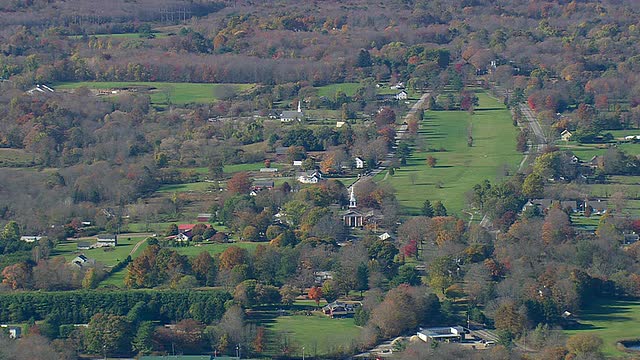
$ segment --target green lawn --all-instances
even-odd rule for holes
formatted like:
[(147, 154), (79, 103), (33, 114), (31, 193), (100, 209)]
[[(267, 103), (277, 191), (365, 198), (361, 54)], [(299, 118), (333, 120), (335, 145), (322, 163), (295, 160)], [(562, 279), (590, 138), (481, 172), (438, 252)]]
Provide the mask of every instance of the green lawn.
[[(114, 248), (98, 248), (86, 250), (77, 250), (77, 242), (88, 242), (95, 243), (95, 240), (88, 240), (68, 241), (58, 244), (52, 253), (52, 256), (63, 256), (66, 260), (71, 260), (80, 254), (83, 254), (89, 258), (95, 259), (96, 261), (108, 266), (112, 266), (126, 258), (134, 247), (136, 243), (147, 238), (142, 236), (123, 237), (118, 237), (118, 245)], [(146, 247), (146, 243), (143, 243), (132, 257), (135, 258)]]
[(66, 82), (53, 85), (59, 89), (75, 89), (83, 86), (92, 89), (110, 89), (137, 86), (153, 88), (150, 93), (152, 103), (159, 105), (167, 105), (168, 101), (174, 104), (201, 103), (207, 103), (216, 99), (215, 93), (217, 87), (228, 86), (233, 86), (237, 92), (247, 91), (255, 85), (251, 84), (223, 84), (201, 83), (180, 83), (158, 82)]
[[(235, 243), (223, 243), (203, 244), (200, 246), (195, 246), (195, 245), (184, 247), (173, 247), (172, 249), (176, 250), (179, 253), (191, 257), (199, 255), (201, 252), (206, 251), (213, 255), (216, 254), (221, 253), (229, 247), (234, 246), (246, 249), (252, 253), (260, 243), (248, 242), (237, 242)], [(266, 241), (263, 245), (267, 245)]]
[(267, 327), (268, 355), (281, 355), (282, 342), (287, 342), (292, 350), (290, 356), (302, 356), (302, 347), (304, 347), (306, 356), (314, 356), (334, 353), (341, 349), (346, 349), (354, 345), (360, 335), (361, 329), (354, 324), (353, 318), (339, 319), (332, 319), (318, 313), (314, 313), (310, 316), (300, 315), (280, 316), (273, 318), (269, 318), (260, 325)]
[(202, 192), (210, 190), (217, 189), (214, 183), (206, 182), (195, 182), (191, 183), (187, 183), (173, 184), (162, 185), (156, 192), (162, 193), (185, 192)]
[(344, 92), (348, 96), (352, 96), (356, 94), (357, 89), (361, 87), (361, 83), (338, 83), (317, 87), (318, 92), (318, 96), (324, 96), (329, 98), (333, 98), (335, 94), (339, 91)]
[(580, 324), (577, 329), (569, 330), (565, 332), (569, 335), (580, 333), (592, 333), (601, 338), (604, 342), (603, 352), (610, 357), (616, 356), (626, 358), (634, 358), (630, 354), (626, 354), (616, 348), (616, 342), (625, 339), (629, 339), (640, 338), (640, 301), (602, 300), (596, 300), (579, 316)]
[[(416, 148), (406, 166), (402, 166), (393, 176), (389, 176), (383, 181), (385, 173), (378, 176), (374, 180), (390, 183), (397, 190), (397, 198), (408, 213), (417, 214), (425, 199), (442, 201), (450, 213), (461, 215), (461, 210), (466, 208), (465, 194), (476, 184), (486, 179), (493, 181), (502, 175), (504, 166), (509, 166), (512, 174), (522, 159), (522, 154), (515, 151), (516, 128), (512, 124), (510, 112), (498, 101), (482, 93), (477, 93), (480, 103), (473, 115), (462, 111), (427, 111), (419, 132), (419, 137), (426, 141), (426, 147), (433, 149), (445, 148), (445, 152), (421, 152)], [(468, 124), (472, 124), (473, 147), (467, 147)], [(437, 160), (436, 168), (430, 168), (426, 163), (427, 156), (434, 156)]]

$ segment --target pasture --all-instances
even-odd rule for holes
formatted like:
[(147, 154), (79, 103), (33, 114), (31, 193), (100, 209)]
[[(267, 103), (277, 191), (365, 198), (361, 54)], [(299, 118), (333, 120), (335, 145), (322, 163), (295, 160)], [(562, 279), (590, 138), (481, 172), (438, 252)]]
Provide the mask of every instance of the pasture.
[(603, 350), (604, 354), (609, 357), (638, 358), (616, 348), (616, 344), (619, 340), (628, 339), (640, 338), (640, 301), (636, 300), (620, 300), (601, 299), (593, 301), (589, 307), (585, 309), (579, 317), (580, 324), (577, 328), (565, 331), (569, 335), (581, 333), (592, 333), (602, 339), (604, 343)]
[(353, 318), (333, 319), (314, 311), (310, 316), (301, 314), (278, 316), (273, 312), (265, 312), (257, 325), (266, 327), (267, 339), (267, 354), (276, 356), (283, 353), (282, 348), (287, 347), (291, 356), (302, 357), (302, 347), (304, 347), (306, 356), (320, 356), (335, 353), (341, 350), (346, 350), (350, 348), (356, 343), (361, 332), (361, 328), (355, 325)]
[(39, 161), (35, 155), (29, 153), (22, 149), (0, 148), (0, 167), (28, 167), (37, 165)]
[[(107, 266), (113, 266), (119, 262), (127, 258), (138, 242), (145, 240), (148, 236), (132, 236), (122, 235), (118, 237), (118, 245), (114, 248), (97, 248), (86, 250), (78, 250), (76, 245), (80, 242), (86, 242), (95, 243), (95, 238), (88, 240), (82, 240), (66, 241), (58, 244), (52, 252), (51, 256), (63, 256), (68, 262), (80, 254), (83, 254), (89, 258), (93, 259)], [(132, 259), (141, 253), (143, 249), (148, 245), (144, 241), (133, 254)]]
[[(449, 213), (461, 215), (466, 206), (465, 193), (471, 190), (474, 185), (486, 179), (493, 181), (504, 176), (507, 168), (509, 174), (514, 173), (523, 156), (515, 150), (516, 128), (512, 125), (511, 114), (503, 104), (483, 93), (478, 93), (479, 104), (473, 115), (463, 111), (427, 111), (421, 124), (414, 151), (406, 165), (400, 167), (393, 176), (378, 175), (375, 180), (388, 183), (395, 188), (398, 200), (408, 214), (418, 214), (425, 199), (429, 199), (432, 203), (438, 200), (443, 202)], [(429, 155), (437, 159), (437, 165), (432, 168), (427, 165), (426, 160)], [(467, 143), (467, 137), (470, 126), (474, 144), (470, 148)]]
[(250, 89), (255, 85), (251, 84), (225, 84), (203, 83), (181, 83), (159, 82), (67, 82), (54, 84), (54, 88), (62, 90), (72, 90), (82, 87), (86, 87), (90, 89), (100, 89), (104, 90), (111, 89), (136, 88), (146, 89), (151, 98), (151, 102), (156, 105), (160, 105), (198, 103), (208, 103), (218, 99), (219, 93), (234, 92), (239, 93)]

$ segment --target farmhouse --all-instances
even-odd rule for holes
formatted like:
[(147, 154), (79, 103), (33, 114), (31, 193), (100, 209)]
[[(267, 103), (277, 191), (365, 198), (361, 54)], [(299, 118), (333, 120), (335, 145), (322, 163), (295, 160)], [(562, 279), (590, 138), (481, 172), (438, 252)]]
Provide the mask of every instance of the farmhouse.
[(395, 95), (395, 99), (398, 100), (406, 100), (408, 99), (408, 95), (406, 91), (402, 90), (404, 91), (402, 91)]
[(426, 342), (430, 340), (444, 342), (458, 342), (464, 339), (465, 334), (464, 329), (460, 326), (456, 326), (452, 327), (438, 327), (422, 329), (422, 327), (417, 333), (418, 338)]
[(583, 208), (585, 209), (590, 206), (591, 207), (593, 211), (592, 213), (596, 215), (601, 215), (606, 213), (607, 211), (607, 201), (604, 201), (600, 199), (596, 199), (598, 200), (588, 200), (584, 202)]
[(91, 266), (95, 265), (95, 259), (91, 259), (87, 257), (83, 254), (81, 254), (75, 258), (70, 262), (78, 268), (82, 268), (86, 266)]
[(569, 141), (573, 134), (569, 131), (565, 129), (565, 130), (562, 131), (561, 135), (561, 139), (564, 141)]
[(272, 189), (274, 186), (274, 181), (272, 180), (255, 180), (253, 183), (253, 190), (257, 190)]
[(355, 160), (355, 167), (358, 169), (363, 169), (365, 164), (365, 162), (362, 158), (358, 157), (355, 157), (354, 162)]
[(319, 170), (315, 170), (315, 171), (302, 174), (298, 177), (298, 181), (301, 183), (306, 184), (316, 184), (322, 181), (323, 180), (322, 175), (322, 174)]
[(104, 235), (98, 235), (97, 237), (97, 241), (95, 245), (95, 247), (113, 247), (117, 246), (117, 235), (113, 234), (108, 234)]
[(322, 308), (323, 313), (328, 316), (332, 318), (337, 317), (342, 317), (353, 316), (358, 308), (363, 305), (359, 302), (345, 302), (335, 301), (327, 305)]

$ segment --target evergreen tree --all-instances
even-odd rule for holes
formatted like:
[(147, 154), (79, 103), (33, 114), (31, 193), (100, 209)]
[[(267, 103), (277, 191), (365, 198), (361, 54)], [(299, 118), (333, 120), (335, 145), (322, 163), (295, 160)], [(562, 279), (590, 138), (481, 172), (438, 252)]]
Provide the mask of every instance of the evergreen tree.
[(433, 212), (434, 216), (447, 216), (447, 210), (441, 201), (436, 201), (434, 204), (433, 208)]
[(356, 285), (355, 290), (360, 291), (360, 295), (362, 296), (363, 291), (365, 291), (369, 289), (369, 270), (366, 264), (362, 263), (358, 266), (356, 274)]
[(434, 210), (430, 201), (430, 200), (427, 199), (423, 204), (421, 211), (422, 215), (426, 217), (433, 217), (434, 215)]

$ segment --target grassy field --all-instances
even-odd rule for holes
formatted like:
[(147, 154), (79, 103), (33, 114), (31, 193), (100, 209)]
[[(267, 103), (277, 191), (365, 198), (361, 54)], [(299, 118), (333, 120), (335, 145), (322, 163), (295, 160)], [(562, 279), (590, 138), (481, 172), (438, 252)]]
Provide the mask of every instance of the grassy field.
[[(196, 256), (204, 251), (206, 251), (213, 255), (216, 254), (221, 253), (229, 247), (234, 246), (246, 249), (252, 253), (260, 243), (248, 242), (237, 242), (235, 243), (225, 243), (203, 244), (200, 246), (174, 247), (173, 249), (179, 253), (191, 257)], [(263, 245), (267, 245), (269, 243), (262, 243)]]
[(162, 105), (166, 105), (169, 101), (174, 104), (201, 103), (207, 103), (216, 99), (216, 88), (224, 86), (233, 86), (237, 92), (245, 91), (253, 87), (253, 84), (223, 84), (201, 83), (179, 83), (157, 82), (68, 82), (66, 83), (58, 83), (54, 85), (57, 89), (65, 89), (69, 90), (78, 88), (83, 86), (92, 89), (110, 89), (136, 86), (153, 88), (150, 92), (151, 100), (153, 104)]
[(0, 167), (25, 167), (38, 165), (39, 161), (34, 155), (30, 154), (25, 151), (21, 149), (0, 148)]
[[(482, 93), (478, 93), (480, 103), (473, 115), (462, 111), (427, 111), (419, 132), (419, 138), (425, 140), (427, 148), (435, 149), (444, 148), (445, 152), (426, 152), (415, 149), (406, 166), (402, 166), (393, 176), (387, 176), (385, 181), (385, 174), (379, 174), (376, 180), (390, 183), (396, 189), (398, 200), (408, 213), (417, 214), (425, 199), (433, 201), (441, 200), (450, 213), (461, 215), (461, 210), (466, 208), (465, 195), (473, 186), (485, 179), (494, 180), (503, 175), (504, 165), (515, 171), (523, 156), (515, 150), (516, 129), (512, 124), (510, 112), (498, 101)], [(437, 165), (433, 168), (428, 167), (426, 161), (427, 155), (437, 158)], [(467, 146), (467, 135), (470, 124), (472, 125), (473, 147)]]
[(603, 353), (609, 357), (636, 358), (638, 356), (632, 356), (621, 351), (616, 348), (616, 342), (625, 339), (640, 338), (640, 301), (600, 300), (596, 300), (579, 316), (580, 324), (577, 329), (569, 330), (565, 332), (569, 335), (580, 333), (592, 333), (601, 338), (604, 342)]
[(335, 94), (339, 91), (344, 92), (348, 96), (352, 96), (356, 94), (357, 89), (361, 87), (361, 83), (336, 83), (338, 84), (333, 84), (322, 86), (317, 88), (318, 92), (318, 96), (324, 96), (329, 98), (333, 98)]
[[(63, 256), (66, 260), (71, 260), (80, 254), (83, 254), (89, 258), (95, 259), (96, 261), (108, 266), (112, 266), (125, 259), (133, 249), (136, 243), (146, 238), (146, 236), (135, 236), (127, 237), (123, 236), (118, 238), (118, 245), (114, 248), (98, 248), (86, 250), (77, 250), (77, 243), (87, 241), (95, 244), (95, 240), (88, 240), (68, 241), (58, 244), (52, 253), (52, 256)], [(147, 245), (145, 241), (137, 250), (132, 257), (134, 259)]]
[(317, 313), (310, 316), (300, 315), (280, 316), (269, 318), (261, 324), (267, 328), (268, 355), (281, 355), (282, 342), (286, 342), (292, 350), (291, 355), (296, 356), (302, 356), (302, 347), (304, 347), (306, 356), (312, 356), (328, 354), (351, 347), (359, 337), (361, 329), (354, 324), (353, 318), (339, 319), (333, 319)]
[[(110, 37), (118, 39), (137, 39), (141, 38), (141, 33), (121, 33), (117, 34), (88, 34), (87, 37), (90, 38), (94, 37), (99, 38), (108, 38)], [(169, 33), (159, 32), (152, 32), (155, 38), (163, 38), (169, 36)], [(67, 38), (78, 39), (83, 38), (83, 35), (71, 35)]]
[(196, 182), (192, 183), (188, 183), (172, 184), (162, 185), (156, 192), (162, 193), (185, 192), (202, 192), (215, 189), (217, 188), (214, 183), (206, 182)]

